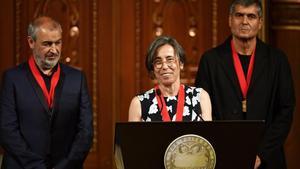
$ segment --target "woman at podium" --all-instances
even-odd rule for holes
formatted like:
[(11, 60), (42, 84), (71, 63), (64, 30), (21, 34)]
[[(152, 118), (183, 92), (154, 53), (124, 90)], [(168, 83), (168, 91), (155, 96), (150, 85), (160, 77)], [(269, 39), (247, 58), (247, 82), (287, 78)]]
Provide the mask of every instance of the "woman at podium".
[(147, 53), (145, 62), (147, 70), (151, 78), (158, 83), (149, 90), (134, 97), (131, 102), (129, 109), (129, 121), (167, 121), (212, 121), (210, 96), (208, 94), (204, 89), (183, 85), (180, 80), (180, 72), (184, 67), (185, 57), (185, 53), (182, 47), (174, 38), (166, 36), (160, 36), (153, 41), (150, 46)]

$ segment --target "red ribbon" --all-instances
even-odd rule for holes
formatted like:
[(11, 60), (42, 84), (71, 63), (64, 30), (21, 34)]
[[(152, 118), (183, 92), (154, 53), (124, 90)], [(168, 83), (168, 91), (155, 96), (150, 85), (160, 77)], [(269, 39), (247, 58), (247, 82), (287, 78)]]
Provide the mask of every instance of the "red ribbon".
[(243, 70), (242, 67), (240, 60), (236, 51), (234, 47), (233, 41), (232, 39), (231, 44), (232, 54), (234, 63), (235, 71), (237, 75), (239, 82), (240, 86), (243, 96), (244, 99), (246, 99), (247, 94), (251, 79), (253, 70), (254, 62), (255, 52), (255, 48), (251, 56), (249, 65), (247, 75), (247, 81)]
[(60, 66), (58, 63), (57, 71), (54, 73), (52, 78), (51, 79), (51, 84), (49, 93), (48, 91), (43, 78), (40, 73), (36, 65), (33, 57), (31, 56), (28, 61), (30, 69), (34, 77), (38, 83), (42, 90), (47, 102), (49, 107), (51, 108), (53, 105), (54, 95), (56, 86), (57, 86), (58, 81), (60, 77)]
[[(184, 85), (180, 85), (180, 89), (179, 89), (177, 105), (176, 116), (176, 121), (182, 121), (184, 105), (185, 92), (184, 91)], [(171, 121), (164, 98), (162, 94), (158, 95), (156, 92), (156, 97), (158, 104), (158, 105), (161, 110), (162, 120), (165, 121)], [(155, 89), (158, 90), (159, 90), (158, 86), (156, 86)]]

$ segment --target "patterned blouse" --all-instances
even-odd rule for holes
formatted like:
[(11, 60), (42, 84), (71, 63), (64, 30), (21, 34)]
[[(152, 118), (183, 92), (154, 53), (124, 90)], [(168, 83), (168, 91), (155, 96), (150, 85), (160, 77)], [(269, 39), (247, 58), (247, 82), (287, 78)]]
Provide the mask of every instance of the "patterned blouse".
[[(202, 115), (200, 107), (200, 93), (202, 90), (202, 88), (198, 88), (194, 87), (184, 86), (185, 97), (184, 104), (183, 116), (182, 120), (185, 121), (202, 121)], [(158, 105), (158, 103), (155, 92), (155, 88), (153, 88), (141, 94), (137, 95), (138, 98), (141, 103), (142, 113), (142, 121), (162, 121), (161, 110)], [(176, 96), (164, 97), (167, 108), (171, 121), (176, 121), (176, 111), (177, 105), (178, 95)]]

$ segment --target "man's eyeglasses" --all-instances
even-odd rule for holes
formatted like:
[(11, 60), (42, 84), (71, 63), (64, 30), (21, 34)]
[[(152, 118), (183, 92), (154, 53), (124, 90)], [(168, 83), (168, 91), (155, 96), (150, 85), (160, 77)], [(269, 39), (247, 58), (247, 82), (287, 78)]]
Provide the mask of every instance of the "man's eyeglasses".
[(163, 62), (163, 59), (159, 58), (157, 58), (153, 61), (153, 65), (155, 69), (160, 69), (162, 68), (164, 63), (166, 63), (168, 67), (173, 67), (176, 62), (177, 58), (178, 57), (170, 56), (172, 57), (167, 57)]

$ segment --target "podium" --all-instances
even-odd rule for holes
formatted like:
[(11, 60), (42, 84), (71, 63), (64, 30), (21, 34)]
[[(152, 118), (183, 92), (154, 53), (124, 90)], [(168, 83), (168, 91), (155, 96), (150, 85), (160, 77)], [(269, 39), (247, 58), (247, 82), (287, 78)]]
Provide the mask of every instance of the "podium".
[[(259, 143), (262, 138), (264, 130), (264, 121), (212, 121), (208, 122), (117, 122), (115, 128), (115, 156), (117, 168), (134, 169), (163, 169), (168, 168), (200, 169), (204, 168), (227, 169), (253, 169)], [(196, 146), (192, 145), (196, 142)], [(169, 150), (172, 150), (170, 155)]]

